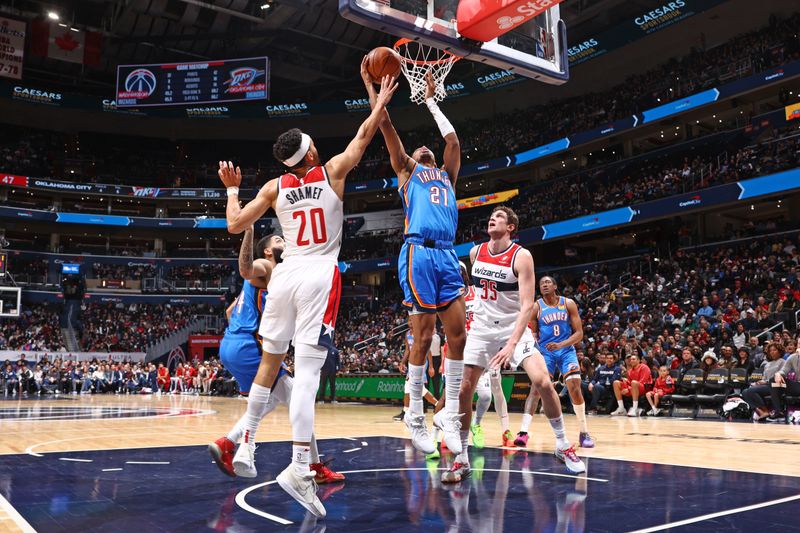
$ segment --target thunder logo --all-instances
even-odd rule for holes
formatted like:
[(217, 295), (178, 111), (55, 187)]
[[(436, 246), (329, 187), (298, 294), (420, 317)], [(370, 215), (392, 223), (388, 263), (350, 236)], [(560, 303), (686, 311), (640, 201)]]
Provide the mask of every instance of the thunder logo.
[(248, 93), (256, 91), (264, 91), (266, 87), (266, 83), (255, 83), (255, 80), (260, 76), (265, 74), (265, 71), (249, 67), (242, 67), (231, 71), (229, 79), (223, 83), (228, 86), (225, 93)]

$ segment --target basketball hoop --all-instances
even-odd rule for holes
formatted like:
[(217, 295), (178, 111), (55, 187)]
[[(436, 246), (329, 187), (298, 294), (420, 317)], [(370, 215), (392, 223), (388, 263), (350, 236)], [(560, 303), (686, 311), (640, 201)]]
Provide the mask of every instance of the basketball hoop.
[(420, 104), (424, 103), (427, 83), (425, 79), (429, 71), (432, 73), (436, 90), (433, 98), (438, 102), (446, 98), (446, 92), (444, 82), (454, 63), (462, 58), (444, 50), (438, 49), (413, 40), (402, 38), (395, 43), (394, 48), (401, 57), (401, 69), (409, 83), (411, 91), (410, 99), (415, 103)]

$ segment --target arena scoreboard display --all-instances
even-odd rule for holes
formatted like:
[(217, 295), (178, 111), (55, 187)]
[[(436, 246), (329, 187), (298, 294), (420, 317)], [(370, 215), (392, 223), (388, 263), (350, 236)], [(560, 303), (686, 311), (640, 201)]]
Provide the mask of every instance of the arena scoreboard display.
[(200, 62), (141, 65), (118, 65), (117, 72), (116, 107), (134, 107), (226, 103), (239, 101), (264, 100), (269, 97), (269, 59), (265, 57), (235, 59)]

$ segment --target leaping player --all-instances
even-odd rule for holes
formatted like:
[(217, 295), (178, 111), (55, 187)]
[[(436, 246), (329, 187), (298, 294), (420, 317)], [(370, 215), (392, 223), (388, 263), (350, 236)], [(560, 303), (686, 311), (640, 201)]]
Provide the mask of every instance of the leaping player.
[(259, 330), (262, 339), (263, 355), (248, 398), (246, 436), (254, 441), (258, 423), (271, 394), (270, 359), (283, 359), (292, 341), (295, 349), (295, 375), (289, 410), (293, 436), (292, 463), (278, 475), (276, 480), (281, 487), (316, 517), (325, 517), (326, 511), (316, 494), (314, 475), (310, 468), (310, 444), (314, 426), (315, 400), (321, 368), (332, 345), (341, 289), (338, 261), (343, 225), (343, 198), (346, 175), (357, 165), (377, 130), (385, 107), (398, 87), (394, 80), (384, 77), (372, 112), (343, 153), (335, 156), (323, 165), (311, 137), (295, 128), (280, 135), (273, 146), (273, 155), (290, 171), (263, 186), (252, 201), (241, 207), (238, 199), (241, 171), (230, 163), (220, 162), (220, 177), (227, 188), (226, 224), (230, 233), (240, 233), (255, 223), (269, 208), (273, 208), (284, 233), (285, 249), (282, 255), (283, 261), (274, 268)]
[[(434, 98), (435, 88), (431, 75), (427, 77), (426, 104), (436, 123), (445, 142), (442, 167), (437, 167), (435, 155), (425, 146), (419, 147), (409, 156), (391, 122), (388, 112), (381, 113), (384, 119), (380, 126), (390, 157), (391, 164), (398, 177), (398, 191), (402, 199), (405, 215), (404, 241), (398, 260), (398, 275), (415, 340), (410, 356), (408, 375), (410, 394), (410, 406), (404, 420), (411, 433), (413, 445), (424, 454), (432, 454), (436, 447), (426, 424), (423, 410), (424, 364), (436, 326), (437, 313), (443, 325), (448, 344), (445, 369), (445, 408), (434, 415), (434, 424), (443, 430), (446, 446), (455, 453), (461, 452), (458, 394), (463, 374), (463, 352), (465, 340), (465, 307), (458, 258), (453, 248), (457, 228), (458, 212), (454, 188), (461, 165), (460, 144), (454, 128), (438, 107)], [(361, 73), (374, 110), (378, 98), (364, 60)]]
[[(226, 312), (229, 323), (220, 346), (220, 359), (236, 379), (241, 393), (248, 393), (258, 370), (261, 360), (261, 349), (257, 333), (272, 271), (280, 261), (285, 245), (282, 237), (274, 234), (261, 238), (253, 248), (253, 227), (246, 229), (239, 255), (239, 270), (244, 280), (242, 290)], [(215, 462), (222, 472), (232, 477), (254, 478), (257, 474), (254, 458), (255, 444), (244, 429), (249, 421), (250, 413), (245, 413), (227, 435), (211, 443), (208, 448)], [(293, 386), (293, 379), (282, 361), (276, 357), (268, 360), (267, 374), (272, 380), (270, 397), (261, 415), (262, 419), (282, 403), (288, 406)], [(344, 480), (344, 476), (329, 469), (326, 464), (320, 461), (316, 440), (312, 434), (310, 467), (315, 473), (315, 482), (321, 484)], [(237, 450), (236, 445), (243, 436), (245, 441)]]
[[(508, 207), (500, 206), (493, 210), (488, 223), (489, 241), (474, 247), (470, 252), (472, 263), (472, 277), (479, 302), (475, 308), (464, 354), (464, 376), (460, 391), (461, 411), (465, 413), (465, 425), (468, 429), (472, 399), (479, 379), (486, 368), (501, 368), (509, 364), (513, 368), (523, 368), (529, 376), (532, 386), (540, 391), (545, 409), (556, 437), (556, 457), (565, 463), (571, 473), (585, 472), (585, 467), (566, 437), (559, 399), (548, 376), (545, 361), (536, 347), (536, 343), (528, 323), (534, 303), (535, 284), (534, 263), (531, 253), (511, 240), (511, 236), (520, 224), (517, 215)], [(456, 483), (471, 475), (468, 453), (468, 431), (461, 430), (462, 451), (455, 459), (451, 469), (442, 474), (442, 483)]]
[(538, 283), (542, 297), (534, 305), (531, 322), (534, 334), (538, 337), (538, 343), (552, 379), (557, 368), (568, 391), (580, 428), (579, 447), (593, 448), (595, 443), (589, 433), (585, 409), (585, 404), (581, 389), (581, 375), (575, 345), (583, 339), (582, 323), (576, 303), (572, 300), (558, 295), (555, 279), (550, 276), (543, 276)]

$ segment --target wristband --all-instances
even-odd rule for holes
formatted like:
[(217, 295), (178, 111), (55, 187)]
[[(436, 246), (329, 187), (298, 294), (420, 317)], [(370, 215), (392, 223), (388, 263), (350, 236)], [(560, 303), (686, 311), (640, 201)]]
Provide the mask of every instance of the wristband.
[(229, 197), (233, 195), (238, 195), (239, 191), (239, 187), (233, 186), (227, 187), (226, 194)]

